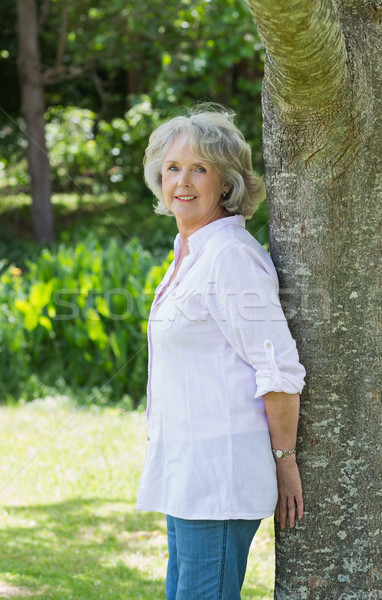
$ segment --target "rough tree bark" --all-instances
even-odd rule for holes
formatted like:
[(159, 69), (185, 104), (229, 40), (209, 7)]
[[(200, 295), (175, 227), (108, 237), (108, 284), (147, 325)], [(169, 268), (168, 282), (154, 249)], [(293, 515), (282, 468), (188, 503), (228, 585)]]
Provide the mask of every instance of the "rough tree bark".
[(382, 195), (382, 2), (376, 0), (247, 0), (267, 51), (263, 91), (264, 151), (270, 220), (271, 251), (279, 273), (282, 299), (308, 375), (306, 388), (303, 393), (298, 442), (298, 455), (305, 495), (306, 515), (295, 530), (276, 531), (276, 574), (275, 597), (279, 600), (377, 600), (382, 598), (382, 515), (381, 426), (382, 418), (378, 359), (380, 347), (381, 249), (380, 243)]
[(50, 167), (45, 142), (45, 127), (44, 114), (45, 110), (44, 91), (38, 45), (38, 24), (35, 0), (17, 0), (19, 49), (18, 64), (22, 103), (21, 111), (25, 119), (28, 142), (28, 161), (32, 194), (32, 223), (34, 235), (37, 241), (41, 242), (53, 239), (53, 213), (50, 199), (51, 195)]

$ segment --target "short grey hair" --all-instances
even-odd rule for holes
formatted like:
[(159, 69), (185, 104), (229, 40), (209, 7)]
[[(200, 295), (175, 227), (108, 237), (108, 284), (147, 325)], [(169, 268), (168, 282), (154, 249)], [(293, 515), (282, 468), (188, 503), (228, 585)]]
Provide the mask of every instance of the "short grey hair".
[(252, 167), (251, 154), (251, 149), (241, 132), (234, 123), (234, 113), (228, 111), (221, 106), (208, 104), (199, 106), (190, 110), (187, 115), (175, 117), (159, 126), (150, 136), (144, 159), (144, 173), (146, 183), (157, 198), (155, 213), (165, 215), (174, 215), (168, 209), (164, 201), (162, 190), (162, 166), (165, 155), (172, 143), (180, 136), (185, 136), (189, 141), (192, 153), (200, 159), (212, 163), (219, 173), (223, 181), (228, 183), (232, 186), (229, 192), (225, 197), (221, 197), (220, 202), (227, 215), (242, 215), (247, 219), (251, 217), (260, 203), (265, 197), (265, 188), (262, 178), (255, 174)]

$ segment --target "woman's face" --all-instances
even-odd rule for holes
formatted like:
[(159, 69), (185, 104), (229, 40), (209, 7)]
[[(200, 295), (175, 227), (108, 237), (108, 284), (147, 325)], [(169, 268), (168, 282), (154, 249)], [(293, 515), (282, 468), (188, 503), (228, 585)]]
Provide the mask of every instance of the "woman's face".
[(229, 184), (222, 182), (221, 176), (212, 164), (196, 157), (192, 152), (187, 137), (180, 136), (172, 144), (166, 153), (162, 168), (162, 191), (167, 208), (175, 215), (179, 228), (195, 231), (206, 224), (223, 216), (224, 212), (219, 203), (222, 193), (231, 189)]

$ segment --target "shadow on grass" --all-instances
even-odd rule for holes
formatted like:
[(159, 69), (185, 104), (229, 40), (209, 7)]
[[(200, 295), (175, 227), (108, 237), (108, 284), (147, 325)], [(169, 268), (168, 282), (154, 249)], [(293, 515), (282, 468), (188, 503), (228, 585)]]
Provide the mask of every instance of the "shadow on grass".
[[(53, 504), (32, 506), (2, 507), (11, 525), (0, 531), (0, 580), (29, 589), (28, 599), (42, 598), (49, 600), (163, 600), (165, 596), (164, 571), (166, 560), (165, 520), (163, 516), (152, 513), (130, 512), (127, 501), (111, 499), (75, 499)], [(27, 596), (13, 594), (11, 598), (21, 598)]]

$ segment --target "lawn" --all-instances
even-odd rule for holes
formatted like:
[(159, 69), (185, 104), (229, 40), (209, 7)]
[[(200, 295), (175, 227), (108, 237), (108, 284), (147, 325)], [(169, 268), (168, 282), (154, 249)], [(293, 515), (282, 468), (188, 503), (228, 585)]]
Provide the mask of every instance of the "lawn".
[[(119, 408), (78, 408), (66, 398), (49, 398), (18, 407), (0, 407), (1, 458), (0, 463), (0, 597), (57, 600), (165, 600), (164, 584), (167, 558), (165, 520), (161, 514), (136, 512), (134, 506), (139, 477), (144, 457), (145, 437), (145, 418), (142, 412), (126, 412)], [(274, 560), (272, 519), (267, 519), (262, 524), (252, 546), (245, 586), (242, 599), (269, 600), (273, 598)]]

